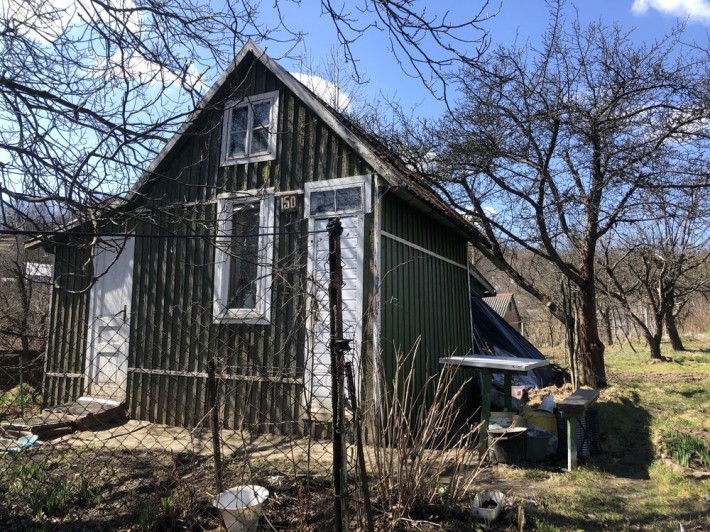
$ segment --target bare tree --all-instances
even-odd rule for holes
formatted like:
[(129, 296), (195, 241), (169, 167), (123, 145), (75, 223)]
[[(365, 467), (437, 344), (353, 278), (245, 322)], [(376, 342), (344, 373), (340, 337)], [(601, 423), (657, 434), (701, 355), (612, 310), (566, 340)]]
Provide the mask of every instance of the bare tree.
[(52, 278), (50, 256), (42, 249), (29, 250), (24, 248), (28, 237), (24, 234), (26, 229), (44, 229), (37, 221), (38, 214), (32, 205), (15, 205), (15, 216), (5, 217), (0, 221), (0, 226), (6, 234), (0, 236), (0, 279), (2, 283), (0, 296), (0, 350), (43, 351), (45, 341), (47, 320), (49, 311), (49, 297)]
[[(304, 28), (290, 27), (288, 11), (299, 7), (298, 0), (279, 0), (269, 5), (247, 0), (228, 0), (220, 4), (203, 0), (79, 0), (72, 2), (37, 0), (9, 0), (0, 7), (0, 202), (3, 211), (11, 211), (15, 202), (47, 205), (47, 218), (85, 221), (107, 206), (107, 199), (125, 194), (190, 111), (248, 38), (268, 44), (278, 42), (289, 53), (306, 38)], [(474, 64), (488, 39), (481, 25), (488, 17), (486, 0), (472, 15), (469, 9), (450, 12), (404, 2), (362, 0), (348, 4), (322, 0), (323, 28), (338, 36), (347, 61), (355, 62), (356, 41), (374, 32), (385, 33), (397, 58), (430, 86), (459, 60)]]
[(35, 350), (39, 351), (43, 349), (46, 330), (46, 324), (49, 308), (49, 289), (51, 285), (51, 278), (48, 258), (42, 256), (42, 252), (31, 252), (24, 249), (25, 238), (16, 236), (4, 239), (0, 256), (0, 269), (2, 273), (2, 290), (0, 294), (0, 304), (3, 309), (0, 319), (0, 348), (6, 350), (19, 349), (23, 351)]
[(617, 300), (642, 331), (647, 341), (653, 359), (662, 359), (661, 342), (665, 324), (673, 349), (684, 350), (676, 324), (676, 318), (695, 295), (709, 293), (710, 281), (705, 272), (710, 258), (710, 229), (708, 225), (710, 212), (705, 205), (705, 194), (697, 190), (653, 190), (640, 207), (639, 218), (633, 225), (619, 224), (601, 244), (600, 264), (603, 270), (598, 279), (604, 293)]
[(599, 335), (596, 276), (596, 260), (599, 244), (620, 222), (631, 223), (646, 190), (653, 187), (707, 185), (708, 66), (710, 56), (682, 42), (682, 27), (652, 44), (634, 44), (631, 32), (596, 22), (586, 27), (566, 22), (559, 2), (541, 46), (498, 47), (491, 53), (485, 70), (464, 69), (459, 76), (462, 98), (440, 124), (440, 137), (427, 144), (439, 156), (436, 173), (429, 168), (432, 183), (452, 204), (475, 219), (491, 246), (480, 245), (480, 252), (564, 320), (559, 300), (509, 259), (511, 249), (525, 250), (541, 258), (574, 286), (579, 302), (578, 334), (582, 366), (581, 384), (605, 387), (604, 344)]
[[(44, 364), (44, 351), (46, 338), (51, 287), (51, 267), (48, 255), (42, 250), (26, 250), (24, 244), (28, 238), (22, 234), (8, 234), (0, 236), (0, 310), (0, 350), (9, 362), (2, 365), (1, 371), (5, 378), (9, 377), (11, 382), (28, 382), (37, 386), (41, 381)], [(2, 226), (8, 233), (17, 230), (22, 231), (24, 221), (17, 216), (12, 220), (4, 220)], [(19, 363), (14, 363), (16, 356)]]

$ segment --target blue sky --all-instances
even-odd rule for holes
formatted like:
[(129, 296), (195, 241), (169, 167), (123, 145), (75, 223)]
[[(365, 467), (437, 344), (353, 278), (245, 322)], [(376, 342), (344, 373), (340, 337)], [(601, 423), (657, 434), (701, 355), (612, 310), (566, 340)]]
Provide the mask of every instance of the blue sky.
[[(606, 23), (618, 23), (624, 28), (635, 29), (634, 35), (637, 40), (651, 41), (665, 34), (680, 20), (688, 20), (686, 35), (688, 40), (707, 44), (710, 27), (710, 0), (579, 0), (567, 8), (568, 16), (574, 16), (574, 9), (578, 9), (580, 21), (586, 23), (600, 19)], [(373, 97), (380, 94), (399, 101), (405, 109), (417, 108), (416, 113), (423, 116), (437, 116), (445, 107), (431, 96), (418, 80), (408, 77), (397, 64), (392, 53), (387, 50), (387, 41), (384, 35), (371, 30), (353, 46), (360, 61), (359, 68), (370, 82), (364, 90), (366, 96)], [(499, 14), (484, 25), (489, 30), (494, 44), (509, 44), (517, 38), (519, 42), (529, 40), (534, 43), (545, 30), (549, 19), (548, 8), (544, 0), (503, 0)], [(337, 42), (329, 21), (320, 14), (320, 2), (306, 0), (286, 15), (291, 26), (307, 32), (301, 51), (305, 50), (316, 64)], [(481, 6), (476, 0), (440, 0), (431, 4), (438, 13), (446, 9), (459, 13), (468, 6), (472, 10)], [(271, 55), (277, 57), (283, 53), (275, 43), (261, 43)], [(291, 71), (298, 71), (298, 65), (285, 60), (283, 65)], [(490, 9), (495, 12), (495, 2)]]

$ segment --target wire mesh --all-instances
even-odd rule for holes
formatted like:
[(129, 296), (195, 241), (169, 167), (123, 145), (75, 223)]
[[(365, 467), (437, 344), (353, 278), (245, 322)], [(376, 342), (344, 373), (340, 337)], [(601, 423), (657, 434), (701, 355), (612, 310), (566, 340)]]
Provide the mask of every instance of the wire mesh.
[[(260, 306), (254, 297), (267, 297), (268, 323), (242, 318), (215, 320), (212, 302), (186, 300), (165, 275), (182, 276), (185, 284), (200, 259), (189, 257), (180, 268), (178, 255), (170, 272), (157, 267), (155, 280), (163, 283), (151, 293), (126, 294), (120, 271), (128, 243), (97, 250), (92, 260), (94, 283), (86, 290), (88, 325), (84, 331), (64, 331), (50, 336), (44, 393), (25, 355), (9, 354), (3, 361), (2, 426), (0, 454), (1, 495), (6, 501), (0, 517), (8, 526), (23, 527), (69, 523), (81, 527), (99, 523), (110, 527), (213, 528), (220, 522), (219, 510), (234, 506), (218, 492), (237, 486), (261, 486), (272, 493), (263, 521), (278, 529), (303, 528), (332, 514), (332, 438), (333, 433), (328, 290), (328, 235), (322, 229), (302, 236), (271, 237), (270, 246), (281, 246), (282, 253), (268, 273), (269, 286), (261, 289), (262, 258), (257, 247), (263, 245), (264, 235), (236, 228), (226, 247), (230, 271), (228, 307), (250, 310)], [(356, 324), (352, 313), (345, 330), (352, 335)], [(72, 368), (70, 356), (81, 362)]]
[[(475, 475), (471, 427), (461, 436), (442, 436), (452, 428), (442, 409), (423, 412), (421, 398), (384, 401), (377, 412), (353, 409), (353, 404), (368, 402), (363, 375), (368, 372), (361, 357), (362, 313), (357, 293), (362, 273), (351, 266), (357, 243), (352, 229), (345, 222), (337, 260), (342, 266), (342, 280), (332, 285), (326, 219), (311, 232), (299, 230), (263, 233), (231, 228), (234, 238), (224, 243), (229, 272), (227, 312), (221, 315), (211, 296), (218, 282), (209, 277), (209, 286), (200, 283), (200, 275), (216, 266), (204, 259), (197, 239), (155, 238), (108, 244), (91, 257), (91, 281), (59, 274), (53, 297), (53, 316), (42, 379), (28, 379), (28, 365), (3, 363), (0, 417), (0, 521), (4, 528), (213, 529), (237, 519), (267, 529), (286, 530), (332, 528), (340, 521), (333, 501), (341, 500), (345, 528), (373, 528), (366, 479), (373, 477), (373, 498), (404, 513), (417, 506), (417, 489), (430, 504), (439, 489), (427, 481), (445, 470)], [(334, 423), (332, 333), (333, 287), (342, 305), (343, 338), (349, 340), (343, 358), (352, 368), (352, 388), (341, 387), (337, 397), (345, 407), (342, 430)], [(339, 438), (344, 449), (343, 473), (334, 459), (333, 438)], [(415, 435), (408, 421), (417, 418), (426, 435)], [(273, 261), (259, 252), (266, 246), (278, 250)], [(128, 249), (137, 264), (123, 263), (121, 256)], [(404, 378), (396, 388), (412, 389), (412, 381)], [(337, 492), (339, 479), (345, 480), (340, 497)], [(380, 520), (393, 514), (380, 508)], [(446, 408), (453, 412), (454, 401), (449, 398)]]

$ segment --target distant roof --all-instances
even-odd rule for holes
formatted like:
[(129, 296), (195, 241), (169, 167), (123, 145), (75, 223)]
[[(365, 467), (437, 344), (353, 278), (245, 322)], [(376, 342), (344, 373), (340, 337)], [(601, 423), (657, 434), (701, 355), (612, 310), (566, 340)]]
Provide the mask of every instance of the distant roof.
[(27, 277), (32, 278), (51, 278), (53, 271), (53, 264), (30, 262), (25, 263), (25, 273)]
[(482, 298), (484, 302), (496, 312), (499, 316), (504, 317), (508, 310), (515, 296), (511, 293), (502, 293), (496, 295)]

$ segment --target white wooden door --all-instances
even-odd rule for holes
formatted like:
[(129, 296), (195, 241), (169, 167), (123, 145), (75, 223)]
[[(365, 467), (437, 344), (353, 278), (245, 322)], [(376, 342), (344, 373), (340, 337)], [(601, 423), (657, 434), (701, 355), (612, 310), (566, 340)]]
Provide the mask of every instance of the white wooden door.
[[(314, 218), (312, 225), (313, 231), (310, 238), (309, 278), (311, 305), (307, 369), (307, 400), (312, 416), (316, 419), (328, 420), (332, 416), (330, 364), (330, 320), (328, 300), (329, 275), (329, 237), (326, 231), (328, 218)], [(350, 360), (357, 361), (361, 339), (363, 252), (363, 215), (340, 216), (343, 231), (341, 238), (342, 267), (343, 275), (343, 337), (351, 340), (351, 350), (345, 357)]]
[(87, 350), (87, 388), (91, 396), (122, 401), (126, 399), (126, 386), (128, 363), (132, 285), (134, 257), (134, 238), (118, 238), (105, 241), (97, 245), (93, 261), (93, 271), (96, 279), (90, 293), (89, 326), (89, 344)]

